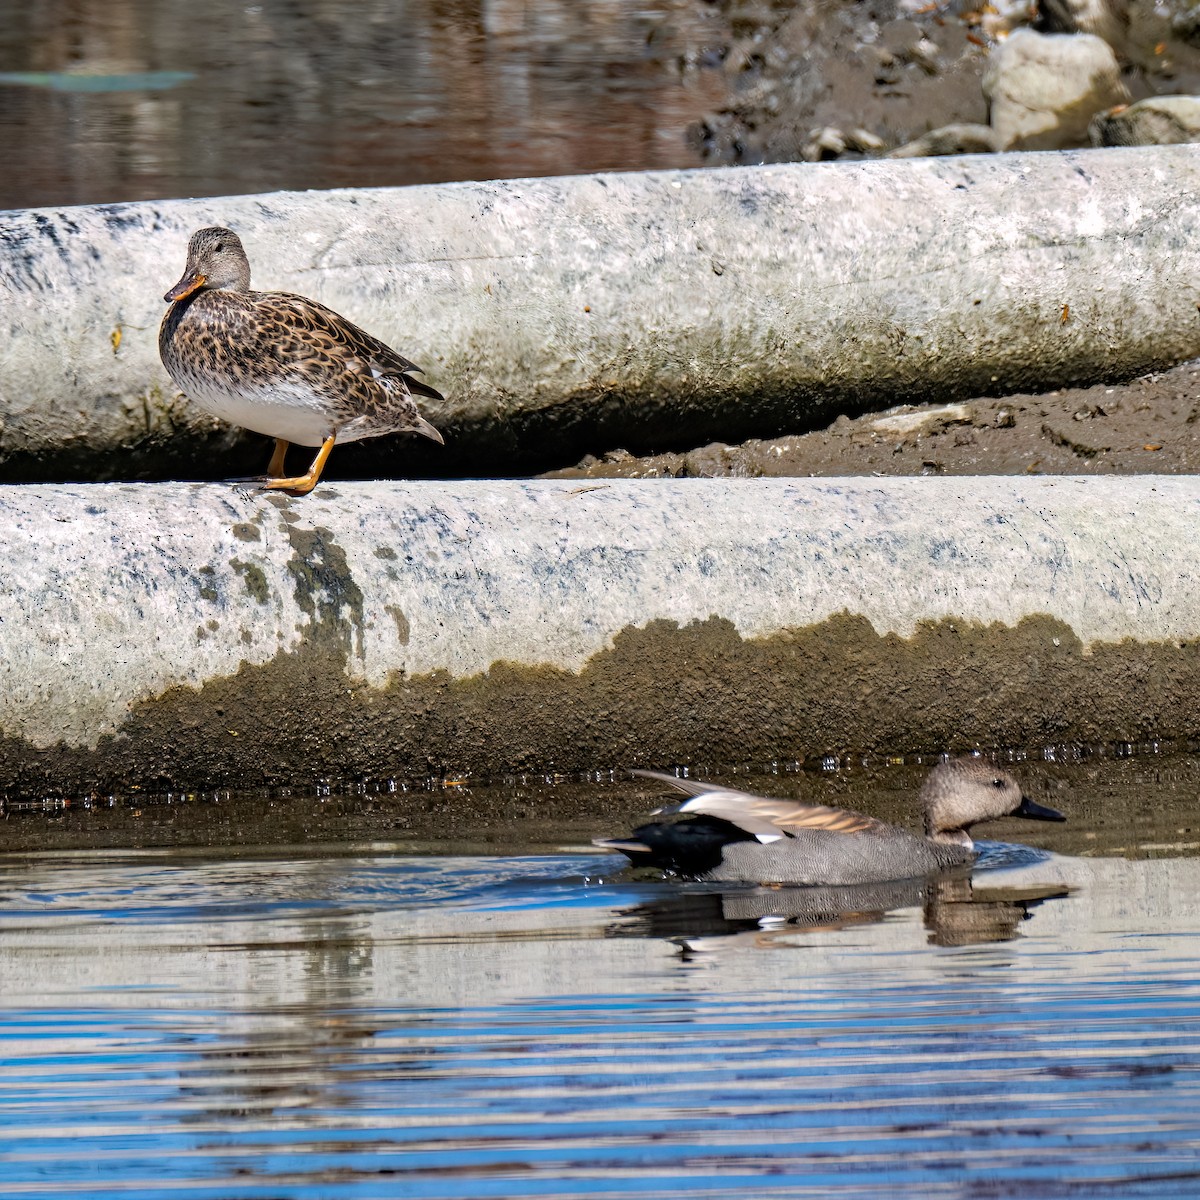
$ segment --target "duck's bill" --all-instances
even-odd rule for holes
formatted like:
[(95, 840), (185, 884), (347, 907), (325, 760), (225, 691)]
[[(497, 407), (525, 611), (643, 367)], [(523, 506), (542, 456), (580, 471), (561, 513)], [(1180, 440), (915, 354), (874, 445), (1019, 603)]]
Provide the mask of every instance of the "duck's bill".
[(178, 301), (188, 297), (201, 288), (206, 281), (206, 276), (197, 272), (189, 272), (182, 277), (179, 282), (164, 295), (164, 300), (168, 302)]
[(1065, 822), (1067, 819), (1065, 815), (1051, 808), (1038, 804), (1023, 794), (1021, 804), (1012, 815), (1028, 819), (1059, 822)]

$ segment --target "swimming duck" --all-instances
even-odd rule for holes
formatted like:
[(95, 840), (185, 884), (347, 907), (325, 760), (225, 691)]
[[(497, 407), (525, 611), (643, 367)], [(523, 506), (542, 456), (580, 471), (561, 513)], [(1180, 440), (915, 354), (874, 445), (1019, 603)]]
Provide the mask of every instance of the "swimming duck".
[(629, 839), (599, 839), (594, 844), (623, 852), (633, 863), (715, 881), (820, 885), (847, 885), (912, 878), (971, 863), (977, 855), (967, 829), (977, 823), (1010, 815), (1045, 821), (1065, 821), (1063, 814), (1029, 800), (1011, 775), (979, 758), (961, 758), (939, 763), (924, 781), (919, 797), (923, 809), (926, 835), (922, 837), (859, 812), (766, 797), (650, 771), (632, 772), (686, 793), (690, 798), (676, 806), (656, 810), (655, 815), (690, 814), (689, 820), (643, 824)]
[[(262, 487), (304, 494), (315, 487), (335, 441), (345, 442), (397, 432), (415, 432), (442, 444), (442, 434), (419, 414), (414, 396), (443, 400), (441, 393), (410, 376), (420, 368), (345, 318), (314, 300), (286, 292), (260, 292), (250, 289), (250, 265), (239, 237), (229, 229), (209, 226), (191, 235), (183, 277), (163, 297), (170, 305), (159, 329), (159, 354), (170, 377), (189, 398), (219, 418), (277, 439)], [(320, 447), (306, 475), (286, 477), (283, 464), (289, 443)]]

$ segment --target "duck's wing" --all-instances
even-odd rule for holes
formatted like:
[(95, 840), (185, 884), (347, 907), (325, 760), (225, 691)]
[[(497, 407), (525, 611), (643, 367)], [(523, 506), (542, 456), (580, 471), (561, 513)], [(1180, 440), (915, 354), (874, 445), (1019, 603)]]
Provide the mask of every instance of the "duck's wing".
[(352, 370), (355, 359), (361, 365), (359, 369), (378, 377), (386, 375), (404, 377), (403, 381), (410, 393), (442, 401), (443, 395), (426, 384), (410, 376), (410, 372), (421, 372), (421, 368), (349, 320), (315, 300), (294, 294), (281, 292), (255, 293), (255, 304), (259, 314), (302, 342), (317, 355), (340, 359)]
[(715, 784), (680, 777), (666, 773), (644, 769), (631, 769), (631, 774), (658, 782), (671, 787), (690, 796), (695, 796), (715, 791), (726, 791), (731, 794), (749, 796), (751, 794), (738, 792), (734, 789), (727, 789)]
[(793, 836), (799, 829), (817, 829), (846, 834), (883, 827), (883, 823), (865, 814), (829, 806), (798, 803), (792, 800), (764, 797), (699, 781), (684, 779), (658, 772), (635, 770), (633, 774), (669, 785), (688, 794), (690, 798), (671, 811), (702, 814), (726, 821), (751, 834), (762, 843)]

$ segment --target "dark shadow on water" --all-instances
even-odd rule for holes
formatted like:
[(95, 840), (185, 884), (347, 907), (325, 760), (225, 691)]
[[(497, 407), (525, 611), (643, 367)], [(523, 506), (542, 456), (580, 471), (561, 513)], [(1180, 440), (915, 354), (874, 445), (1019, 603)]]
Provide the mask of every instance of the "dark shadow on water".
[[(580, 775), (507, 777), (489, 781), (430, 779), (416, 785), (390, 779), (236, 791), (0, 798), (0, 826), (5, 850), (33, 852), (175, 848), (224, 860), (252, 854), (343, 854), (356, 843), (406, 855), (526, 855), (589, 848), (593, 838), (618, 836), (640, 824), (663, 802), (663, 788), (619, 770)], [(1200, 835), (1195, 834), (1195, 797), (1200, 791), (1200, 757), (1190, 745), (1168, 753), (1047, 748), (1045, 757), (1012, 753), (1001, 757), (1033, 799), (1068, 814), (1063, 825), (1014, 820), (986, 826), (983, 866), (1011, 865), (1014, 846), (1032, 846), (1068, 855), (1194, 856), (1200, 853)], [(905, 759), (821, 759), (728, 769), (692, 764), (689, 774), (762, 794), (863, 811), (899, 826), (915, 827), (917, 790), (936, 755)], [(624, 858), (613, 854), (607, 874), (623, 869)]]

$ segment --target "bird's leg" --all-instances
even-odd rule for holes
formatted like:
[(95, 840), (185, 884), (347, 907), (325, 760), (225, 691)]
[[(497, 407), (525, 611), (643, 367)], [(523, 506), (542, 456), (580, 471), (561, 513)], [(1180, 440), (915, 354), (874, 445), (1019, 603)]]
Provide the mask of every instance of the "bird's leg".
[(326, 461), (335, 443), (336, 434), (331, 434), (323, 443), (316, 455), (308, 471), (304, 476), (272, 478), (261, 485), (264, 490), (286, 490), (298, 495), (306, 494), (316, 486)]
[(285, 471), (285, 459), (287, 450), (289, 446), (289, 442), (281, 438), (276, 438), (274, 451), (267, 468), (266, 473), (268, 479), (278, 479), (284, 477)]

